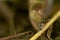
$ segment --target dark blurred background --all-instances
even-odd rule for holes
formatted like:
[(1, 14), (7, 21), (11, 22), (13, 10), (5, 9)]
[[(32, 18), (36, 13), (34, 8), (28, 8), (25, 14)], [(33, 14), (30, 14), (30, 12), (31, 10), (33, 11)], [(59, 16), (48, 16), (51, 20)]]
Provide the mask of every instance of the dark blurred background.
[[(28, 1), (30, 0), (7, 0), (3, 1), (3, 3), (7, 6), (8, 6), (8, 9), (12, 11), (14, 16), (14, 20), (13, 18), (14, 22), (14, 24), (13, 24), (15, 28), (17, 34), (22, 32), (29, 31), (35, 32), (37, 31), (33, 29), (35, 28), (33, 28), (31, 23), (29, 19), (29, 6)], [(10, 35), (10, 31), (7, 19), (9, 16), (7, 17), (5, 17), (5, 13), (4, 15), (3, 11), (1, 12), (0, 10), (0, 38), (5, 37)], [(60, 35), (60, 26), (59, 28), (60, 24), (60, 18), (53, 24), (54, 28), (53, 26), (52, 38), (55, 40), (54, 38), (56, 38), (56, 40), (58, 39), (55, 37), (60, 37), (60, 36), (57, 35)], [(52, 12), (50, 13), (52, 13), (50, 17), (52, 17), (60, 8), (60, 0), (54, 0), (53, 9), (52, 7)], [(23, 36), (22, 40), (24, 38)], [(0, 1), (1, 3), (2, 1)], [(31, 37), (30, 35), (29, 37)], [(59, 38), (58, 40), (60, 40)], [(0, 6), (1, 6), (1, 5), (0, 4)], [(1, 16), (1, 14), (2, 14), (2, 15)], [(7, 14), (6, 13), (6, 15), (7, 15)], [(34, 34), (34, 33), (33, 32), (33, 34)]]

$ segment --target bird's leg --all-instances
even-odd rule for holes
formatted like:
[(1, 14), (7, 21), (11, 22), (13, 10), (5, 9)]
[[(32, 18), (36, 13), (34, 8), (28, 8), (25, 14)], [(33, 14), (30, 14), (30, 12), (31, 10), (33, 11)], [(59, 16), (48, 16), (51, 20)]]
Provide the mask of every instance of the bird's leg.
[(49, 29), (48, 27), (47, 34), (47, 36), (49, 40), (52, 40), (51, 36), (52, 30), (52, 25)]

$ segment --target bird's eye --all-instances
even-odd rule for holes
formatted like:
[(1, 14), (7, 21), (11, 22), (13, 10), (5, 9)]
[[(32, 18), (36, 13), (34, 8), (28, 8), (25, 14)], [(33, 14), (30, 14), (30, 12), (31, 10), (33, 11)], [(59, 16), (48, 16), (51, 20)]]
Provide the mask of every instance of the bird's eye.
[(42, 16), (42, 4), (40, 3), (36, 3), (32, 6), (32, 10), (33, 12), (38, 14)]

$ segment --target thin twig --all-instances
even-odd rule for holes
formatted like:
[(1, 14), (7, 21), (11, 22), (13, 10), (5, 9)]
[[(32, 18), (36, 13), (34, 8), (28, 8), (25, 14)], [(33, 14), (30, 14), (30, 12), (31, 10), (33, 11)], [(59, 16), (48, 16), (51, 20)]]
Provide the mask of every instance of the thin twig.
[(28, 40), (35, 40), (40, 36), (52, 25), (58, 18), (59, 16), (60, 18), (60, 9), (52, 18), (48, 23), (47, 22), (43, 29), (38, 32), (31, 38)]
[(7, 40), (12, 39), (17, 37), (21, 37), (19, 36), (24, 35), (30, 33), (32, 31), (29, 31), (25, 32), (14, 35), (2, 38), (0, 38), (0, 40)]

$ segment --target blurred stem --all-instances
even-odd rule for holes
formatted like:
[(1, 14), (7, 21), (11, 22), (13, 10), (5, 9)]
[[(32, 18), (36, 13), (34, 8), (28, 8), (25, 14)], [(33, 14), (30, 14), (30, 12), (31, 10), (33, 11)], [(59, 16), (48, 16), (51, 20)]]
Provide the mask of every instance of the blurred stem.
[(0, 13), (8, 22), (9, 28), (11, 35), (14, 35), (12, 34), (16, 35), (16, 31), (15, 31), (13, 19), (14, 19), (14, 13), (9, 9), (7, 5), (4, 4), (4, 1), (1, 1), (0, 4), (0, 11), (3, 13)]

